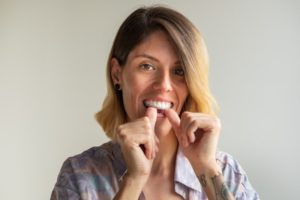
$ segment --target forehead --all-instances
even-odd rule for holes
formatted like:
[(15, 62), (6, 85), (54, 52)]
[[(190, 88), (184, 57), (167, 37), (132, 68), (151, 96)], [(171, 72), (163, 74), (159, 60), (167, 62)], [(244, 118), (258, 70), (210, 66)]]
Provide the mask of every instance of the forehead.
[(171, 41), (170, 38), (165, 32), (161, 31), (156, 31), (152, 33), (147, 37), (140, 43), (129, 53), (128, 58), (129, 60), (132, 59), (143, 56), (147, 58), (154, 58), (159, 61), (166, 60), (174, 62), (178, 62), (178, 56), (176, 52), (175, 47)]

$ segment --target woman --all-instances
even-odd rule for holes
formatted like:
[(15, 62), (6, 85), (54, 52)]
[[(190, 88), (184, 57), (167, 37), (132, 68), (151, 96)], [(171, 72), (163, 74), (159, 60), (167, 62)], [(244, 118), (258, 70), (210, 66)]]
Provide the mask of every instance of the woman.
[(208, 199), (212, 200), (227, 199), (259, 199), (239, 164), (228, 154), (217, 151), (217, 147), (220, 133), (220, 122), (215, 113), (215, 102), (209, 91), (208, 80), (208, 56), (203, 39), (193, 24), (181, 14), (173, 10), (163, 7), (143, 7), (135, 11), (124, 21), (119, 30), (113, 44), (107, 65), (108, 93), (101, 111), (96, 114), (96, 118), (112, 141), (97, 147), (92, 148), (79, 155), (70, 158), (65, 161), (50, 199), (125, 199), (129, 200), (140, 199)]

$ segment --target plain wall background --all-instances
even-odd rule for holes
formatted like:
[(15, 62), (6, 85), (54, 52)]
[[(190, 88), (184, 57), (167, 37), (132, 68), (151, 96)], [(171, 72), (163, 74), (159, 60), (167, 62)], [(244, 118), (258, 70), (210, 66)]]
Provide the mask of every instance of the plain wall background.
[(237, 0), (143, 1), (65, 0), (29, 1), (0, 0), (0, 184), (0, 199), (24, 199), (33, 200), (48, 199), (63, 161), (68, 157), (79, 153), (90, 147), (100, 144), (108, 140), (92, 116), (99, 110), (106, 90), (105, 81), (105, 64), (112, 41), (118, 28), (127, 15), (140, 5), (148, 5), (154, 3), (164, 3), (186, 15), (203, 33), (210, 53), (211, 63), (211, 87), (221, 107), (220, 116), (223, 126), (220, 144), (221, 149), (230, 153), (239, 160), (262, 199), (272, 200), (295, 199), (298, 195), (300, 159), (299, 135), (300, 65), (300, 2), (296, 0), (251, 0), (241, 1)]

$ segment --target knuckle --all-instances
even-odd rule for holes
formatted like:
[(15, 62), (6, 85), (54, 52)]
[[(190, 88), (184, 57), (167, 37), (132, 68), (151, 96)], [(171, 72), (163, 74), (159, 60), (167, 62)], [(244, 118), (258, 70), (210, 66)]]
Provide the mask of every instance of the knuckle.
[(214, 126), (219, 129), (220, 129), (222, 125), (221, 126), (221, 122), (219, 118), (218, 117), (214, 117), (213, 120)]
[(191, 122), (191, 127), (194, 127), (198, 125), (198, 121), (194, 120)]
[(125, 144), (129, 144), (131, 141), (132, 140), (128, 137), (123, 137), (123, 143)]
[(190, 121), (194, 121), (194, 119), (192, 115), (190, 113), (187, 117), (187, 120)]
[(118, 133), (119, 135), (123, 135), (124, 134), (124, 130), (122, 126), (121, 128), (119, 125), (118, 129)]
[(146, 116), (144, 117), (143, 118), (142, 116), (141, 121), (145, 123), (150, 123), (150, 119)]
[(152, 128), (148, 126), (146, 127), (145, 128), (145, 133), (146, 135), (150, 135), (152, 132)]
[(182, 118), (189, 120), (193, 119), (192, 118), (192, 113), (187, 111), (182, 114)]
[(131, 142), (131, 138), (130, 135), (128, 135), (125, 131), (121, 130), (123, 131), (118, 132), (117, 137), (119, 142), (124, 145), (124, 144), (127, 145)]
[(143, 134), (148, 140), (148, 137), (152, 135), (152, 132), (151, 127), (146, 126), (142, 129), (144, 129)]
[(181, 118), (185, 118), (188, 114), (188, 111), (184, 111), (186, 112), (183, 112), (181, 116), (183, 117)]
[(120, 125), (117, 129), (117, 136), (121, 139), (123, 139), (127, 136), (126, 131), (123, 125)]
[(148, 135), (149, 132), (150, 134), (152, 130), (152, 127), (150, 121), (148, 117), (144, 117), (142, 118), (143, 122), (143, 125), (142, 126), (145, 131)]
[(146, 135), (146, 140), (149, 141), (151, 141), (152, 140), (152, 136), (149, 134)]

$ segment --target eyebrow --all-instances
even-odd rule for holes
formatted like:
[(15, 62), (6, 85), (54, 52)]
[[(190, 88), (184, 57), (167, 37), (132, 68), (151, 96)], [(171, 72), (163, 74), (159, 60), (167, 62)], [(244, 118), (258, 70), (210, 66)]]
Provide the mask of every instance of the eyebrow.
[(144, 54), (139, 54), (134, 56), (134, 58), (139, 58), (140, 57), (147, 58), (151, 60), (153, 60), (157, 62), (158, 62), (160, 61), (156, 58), (150, 55), (143, 53)]
[[(138, 57), (147, 58), (156, 62), (160, 62), (158, 59), (148, 54), (144, 53), (143, 54), (139, 54), (134, 56), (134, 58), (140, 58)], [(180, 64), (181, 63), (178, 59), (175, 63), (176, 64)]]

